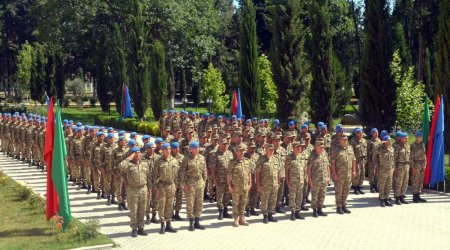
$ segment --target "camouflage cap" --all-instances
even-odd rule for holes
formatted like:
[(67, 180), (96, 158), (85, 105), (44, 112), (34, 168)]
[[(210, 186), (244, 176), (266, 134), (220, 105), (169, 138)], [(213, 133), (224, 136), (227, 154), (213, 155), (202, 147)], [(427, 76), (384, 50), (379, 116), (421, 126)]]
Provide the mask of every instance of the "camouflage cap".
[(221, 141), (221, 144), (228, 144), (229, 143), (227, 139), (225, 138), (224, 137)]
[(263, 147), (266, 149), (274, 149), (274, 145), (272, 144), (267, 144)]
[(341, 135), (340, 137), (339, 135), (339, 140), (348, 140), (348, 137), (345, 135)]
[(316, 140), (315, 142), (315, 146), (324, 146), (324, 141), (322, 140)]
[(219, 140), (219, 135), (215, 134), (217, 135), (215, 135), (210, 139), (215, 140)]
[(311, 137), (310, 133), (306, 133), (304, 137), (306, 139), (311, 139)]
[(235, 150), (247, 150), (247, 145), (243, 144), (245, 143), (240, 143), (240, 144), (236, 146)]
[(248, 147), (255, 148), (256, 148), (256, 143), (253, 141), (252, 141), (248, 143)]
[(281, 136), (279, 135), (275, 135), (272, 137), (274, 141), (278, 140), (279, 142), (281, 140)]

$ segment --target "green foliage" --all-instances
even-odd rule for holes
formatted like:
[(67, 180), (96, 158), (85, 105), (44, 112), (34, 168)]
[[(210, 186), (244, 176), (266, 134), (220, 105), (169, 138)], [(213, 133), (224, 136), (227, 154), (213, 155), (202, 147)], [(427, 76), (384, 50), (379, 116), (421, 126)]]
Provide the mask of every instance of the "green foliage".
[(276, 113), (277, 104), (278, 100), (278, 95), (277, 88), (273, 80), (272, 65), (268, 58), (264, 53), (258, 59), (258, 85), (260, 85), (262, 90), (261, 93), (261, 110), (263, 110), (262, 114), (263, 113), (267, 115)]
[(62, 102), (64, 101), (65, 93), (66, 93), (65, 82), (65, 69), (63, 54), (61, 50), (62, 49), (58, 49), (55, 54), (55, 85), (57, 98)]
[(150, 72), (151, 96), (150, 100), (151, 106), (155, 119), (159, 119), (162, 113), (162, 111), (167, 105), (167, 82), (168, 78), (165, 65), (166, 61), (165, 52), (163, 44), (157, 41), (151, 46), (150, 53)]
[(160, 135), (159, 127), (156, 122), (140, 122), (135, 119), (128, 119), (122, 120), (114, 116), (99, 115), (94, 117), (94, 124), (96, 124), (108, 127), (113, 127), (120, 130), (133, 131), (145, 134), (154, 135)]
[(100, 234), (99, 232), (100, 228), (99, 220), (94, 219), (96, 220), (89, 220), (85, 223), (84, 224), (80, 224), (79, 227), (75, 228), (74, 231), (74, 239), (78, 241), (86, 243), (86, 242), (97, 238)]
[(44, 199), (35, 194), (33, 194), (29, 196), (27, 201), (28, 203), (29, 208), (39, 214), (44, 214), (46, 209), (46, 203)]
[(245, 0), (241, 12), (242, 14), (240, 30), (240, 58), (239, 83), (241, 91), (241, 99), (243, 114), (250, 116), (248, 117), (258, 116), (260, 112), (261, 92), (261, 87), (258, 83), (258, 53), (256, 31), (256, 15), (255, 8), (251, 0)]
[(45, 93), (45, 70), (46, 62), (44, 46), (38, 43), (33, 43), (34, 50), (33, 57), (33, 61), (31, 73), (30, 89), (30, 93), (31, 99), (38, 102), (42, 104), (46, 102)]
[(412, 60), (409, 48), (407, 44), (406, 44), (404, 28), (402, 24), (401, 23), (397, 23), (394, 28), (393, 34), (394, 33), (393, 38), (394, 42), (393, 46), (396, 51), (397, 49), (402, 63), (402, 73), (407, 73), (412, 63)]
[(410, 67), (406, 73), (403, 73), (402, 64), (399, 51), (397, 49), (394, 54), (392, 63), (391, 64), (391, 69), (395, 82), (397, 86), (396, 109), (397, 118), (396, 122), (396, 126), (406, 131), (413, 132), (421, 128), (423, 110), (424, 108), (423, 103), (426, 96), (424, 83), (416, 83), (414, 76), (414, 67)]
[(110, 106), (109, 104), (111, 100), (108, 94), (112, 85), (112, 81), (110, 73), (110, 69), (108, 59), (108, 54), (104, 47), (107, 40), (106, 39), (105, 35), (100, 35), (96, 45), (95, 76), (97, 95), (103, 112), (107, 112)]
[(313, 79), (311, 86), (311, 99), (313, 100), (311, 103), (311, 114), (313, 122), (324, 121), (330, 128), (333, 121), (332, 116), (336, 108), (335, 84), (336, 84), (334, 64), (332, 62), (332, 45), (330, 29), (330, 20), (328, 6), (328, 0), (321, 0), (310, 3), (309, 10), (311, 18), (311, 71)]
[(290, 117), (300, 115), (300, 111), (304, 111), (309, 105), (309, 91), (310, 81), (308, 81), (308, 63), (304, 45), (305, 39), (305, 30), (301, 16), (303, 5), (302, 1), (290, 0), (286, 0), (267, 7), (268, 13), (268, 25), (272, 34), (270, 50), (270, 60), (272, 64), (273, 80), (277, 87), (278, 98), (277, 107), (277, 116), (283, 124), (287, 124)]
[(45, 88), (46, 94), (48, 97), (52, 97), (56, 95), (55, 80), (55, 74), (56, 70), (55, 63), (55, 55), (53, 50), (47, 48), (46, 53), (47, 63), (45, 66)]
[(67, 87), (68, 91), (70, 91), (75, 99), (74, 101), (76, 102), (79, 109), (81, 109), (83, 104), (83, 99), (85, 95), (85, 91), (84, 80), (80, 78), (75, 78), (75, 79), (67, 81)]
[(333, 74), (335, 81), (335, 96), (336, 106), (334, 114), (335, 115), (343, 114), (343, 112), (350, 101), (352, 96), (351, 76), (347, 75), (340, 62), (338, 58), (334, 54), (332, 57), (332, 66)]
[(214, 68), (213, 64), (209, 62), (208, 68), (203, 71), (202, 92), (202, 99), (205, 103), (209, 97), (213, 100), (212, 107), (212, 112), (217, 113), (224, 113), (229, 103), (229, 97), (227, 93), (225, 88), (225, 84), (222, 79), (222, 75), (220, 71)]
[(120, 27), (117, 23), (114, 23), (113, 28), (113, 34), (111, 43), (112, 50), (110, 63), (111, 65), (111, 73), (113, 80), (112, 84), (113, 84), (112, 88), (114, 93), (114, 98), (116, 105), (116, 109), (118, 113), (121, 113), (122, 104), (123, 84), (129, 84), (129, 80), (128, 76), (127, 65), (126, 50)]
[(16, 188), (15, 197), (17, 201), (26, 201), (32, 194), (32, 193), (31, 189), (28, 188), (19, 184), (16, 184)]
[(17, 69), (16, 78), (17, 82), (15, 92), (16, 90), (16, 98), (20, 101), (25, 93), (30, 87), (31, 74), (33, 63), (33, 52), (34, 54), (33, 48), (27, 41), (22, 46), (17, 57)]

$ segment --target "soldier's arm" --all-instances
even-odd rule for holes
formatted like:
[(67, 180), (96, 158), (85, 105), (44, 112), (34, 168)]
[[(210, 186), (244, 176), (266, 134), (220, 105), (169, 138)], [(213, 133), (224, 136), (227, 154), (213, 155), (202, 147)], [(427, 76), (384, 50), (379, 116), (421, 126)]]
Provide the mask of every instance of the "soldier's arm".
[(330, 166), (332, 173), (335, 178), (337, 177), (336, 168), (336, 151), (333, 150), (333, 151), (330, 156)]
[(206, 181), (207, 179), (208, 174), (207, 171), (206, 160), (205, 158), (205, 163), (202, 167), (202, 175), (203, 181)]
[(157, 185), (159, 181), (159, 171), (160, 173), (159, 168), (160, 170), (159, 165), (159, 159), (158, 159), (154, 162), (153, 169), (153, 188), (156, 189), (157, 189)]
[(288, 187), (290, 188), (290, 181), (289, 172), (291, 160), (290, 157), (287, 157), (284, 165), (285, 173), (285, 180)]
[(307, 173), (308, 177), (308, 182), (311, 188), (312, 187), (314, 186), (312, 175), (312, 162), (310, 161), (308, 161)]
[(152, 181), (152, 167), (150, 162), (145, 163), (147, 164), (148, 171), (147, 172), (147, 188), (149, 192), (151, 192), (153, 184)]
[(179, 176), (179, 182), (182, 188), (183, 187), (186, 185), (186, 174), (188, 163), (188, 157), (185, 157), (182, 162), (180, 167)]

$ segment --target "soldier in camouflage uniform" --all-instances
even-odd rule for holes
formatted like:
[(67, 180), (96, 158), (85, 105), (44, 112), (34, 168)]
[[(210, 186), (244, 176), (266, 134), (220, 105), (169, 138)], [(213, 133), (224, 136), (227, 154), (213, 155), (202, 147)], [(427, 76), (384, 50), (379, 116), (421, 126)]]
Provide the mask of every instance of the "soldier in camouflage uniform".
[(186, 202), (187, 216), (189, 220), (189, 231), (193, 231), (196, 229), (204, 230), (206, 228), (200, 224), (200, 218), (203, 207), (203, 191), (207, 177), (206, 160), (204, 156), (199, 153), (199, 143), (196, 141), (190, 143), (190, 154), (182, 160), (180, 171), (179, 180), (180, 185), (186, 194)]
[(100, 157), (100, 151), (103, 144), (104, 137), (104, 133), (102, 132), (97, 132), (96, 136), (97, 140), (92, 144), (90, 153), (91, 171), (93, 187), (97, 192), (97, 199), (100, 199), (104, 197), (104, 189), (101, 193), (101, 189), (100, 185), (101, 181), (101, 173), (99, 167), (101, 166)]
[(221, 142), (217, 151), (211, 155), (209, 165), (212, 175), (214, 184), (216, 188), (216, 195), (218, 212), (219, 212), (218, 220), (222, 220), (224, 218), (233, 218), (228, 214), (227, 207), (230, 199), (230, 195), (228, 190), (227, 181), (227, 171), (229, 163), (233, 157), (232, 153), (228, 149), (228, 140), (224, 138)]
[(370, 192), (373, 193), (378, 192), (377, 183), (377, 170), (375, 169), (375, 165), (373, 162), (373, 154), (376, 149), (380, 144), (381, 146), (381, 141), (378, 137), (378, 132), (377, 128), (372, 128), (370, 132), (371, 137), (372, 137), (367, 143), (367, 150), (368, 170), (368, 175), (370, 187)]
[[(180, 182), (177, 178), (176, 183), (175, 202), (175, 208), (174, 206), (175, 214), (173, 215), (173, 219), (177, 221), (182, 221), (182, 219), (179, 214), (180, 211), (182, 206), (183, 191), (183, 187)], [(179, 144), (178, 142), (175, 142), (171, 143), (171, 156), (178, 160), (179, 164), (180, 167), (185, 157), (179, 152)], [(180, 174), (181, 168), (178, 170), (178, 174)]]
[[(118, 140), (118, 144), (116, 148), (115, 146), (114, 153), (114, 185), (115, 195), (117, 199), (118, 205), (118, 211), (128, 210), (127, 203), (127, 195), (125, 183), (126, 177), (119, 167), (120, 162), (124, 159), (125, 152), (129, 149), (125, 148), (126, 140), (124, 136), (120, 136)], [(151, 193), (151, 190), (147, 191)]]
[(80, 166), (82, 163), (83, 158), (84, 146), (82, 139), (82, 132), (81, 128), (76, 127), (74, 131), (74, 135), (75, 137), (72, 142), (72, 144), (70, 148), (70, 153), (72, 160), (73, 163), (72, 168), (72, 172), (75, 179), (75, 182), (79, 184), (77, 190), (80, 190), (82, 187), (82, 183), (80, 169), (81, 171)]
[(44, 155), (45, 140), (46, 128), (46, 120), (44, 119), (42, 120), (41, 121), (41, 129), (40, 129), (38, 138), (39, 138), (38, 142), (39, 150), (39, 164), (40, 170), (41, 168), (43, 173), (45, 168)]
[(336, 211), (338, 214), (351, 213), (346, 206), (348, 194), (350, 189), (351, 181), (352, 177), (354, 177), (356, 173), (356, 161), (355, 154), (352, 147), (348, 145), (348, 139), (346, 135), (341, 135), (338, 141), (339, 145), (332, 152), (330, 158), (331, 172), (332, 170), (333, 176), (335, 189), (336, 207)]
[(413, 197), (413, 202), (416, 203), (422, 202), (426, 202), (426, 200), (420, 197), (423, 185), (424, 176), (424, 172), (426, 164), (426, 154), (425, 145), (423, 142), (423, 134), (420, 130), (415, 133), (416, 140), (410, 147), (411, 153), (410, 151), (411, 163), (411, 172), (412, 176), (411, 180)]
[(279, 173), (280, 168), (279, 166), (280, 162), (274, 155), (274, 148), (273, 144), (265, 144), (265, 155), (261, 156), (258, 161), (256, 165), (256, 180), (258, 191), (261, 196), (261, 211), (263, 215), (263, 223), (267, 224), (269, 222), (277, 222), (278, 220), (272, 216), (275, 212), (277, 194), (280, 182)]
[(320, 134), (317, 136), (316, 141), (319, 140), (323, 142), (325, 151), (326, 151), (327, 155), (330, 153), (331, 143), (331, 136), (328, 132), (327, 125), (323, 124), (320, 128)]
[(26, 135), (25, 142), (26, 140), (25, 147), (25, 154), (26, 162), (31, 166), (32, 157), (31, 159), (32, 154), (33, 136), (33, 119), (31, 118), (30, 117), (28, 121), (28, 125), (26, 128)]
[(307, 157), (308, 155), (302, 153), (302, 147), (304, 146), (304, 142), (301, 143), (296, 141), (292, 143), (293, 147), (293, 151), (286, 157), (285, 166), (285, 171), (286, 181), (289, 191), (289, 206), (291, 210), (291, 216), (290, 218), (293, 222), (297, 219), (305, 219), (303, 215), (300, 215), (300, 210), (303, 200), (303, 190), (306, 166), (308, 158)]
[(20, 160), (25, 161), (27, 153), (27, 119), (25, 116), (23, 119), (22, 117), (22, 122), (19, 129), (20, 134), (19, 139), (20, 137), (19, 145), (21, 153), (21, 157)]
[[(149, 195), (149, 197), (146, 212), (146, 224), (157, 223), (158, 223), (156, 216), (158, 209), (157, 210), (158, 204), (158, 200), (156, 194), (156, 186), (154, 186), (154, 187)], [(155, 149), (156, 147), (154, 143), (150, 142), (145, 145), (145, 153), (143, 157), (144, 161), (148, 162), (150, 170), (153, 173), (156, 161), (160, 156), (155, 153)], [(150, 217), (150, 213), (152, 213), (152, 216), (150, 220)]]
[(257, 202), (258, 198), (258, 194), (256, 182), (256, 163), (257, 163), (260, 156), (260, 155), (256, 153), (256, 145), (253, 141), (248, 144), (248, 146), (247, 151), (244, 156), (245, 157), (251, 161), (251, 165), (250, 163), (251, 169), (250, 168), (251, 176), (251, 185), (249, 193), (248, 204), (246, 215), (248, 217), (251, 215), (258, 216), (259, 214), (255, 209)]
[(329, 182), (329, 176), (328, 172), (329, 164), (328, 156), (325, 150), (324, 146), (324, 142), (318, 138), (315, 143), (314, 150), (310, 157), (308, 161), (308, 172), (309, 184), (311, 187), (311, 193), (312, 197), (311, 206), (313, 209), (313, 217), (324, 216), (328, 216), (322, 210), (325, 197), (326, 193), (326, 189)]
[(107, 205), (117, 204), (115, 198), (114, 181), (113, 177), (114, 165), (114, 153), (115, 147), (114, 142), (115, 138), (113, 133), (109, 133), (105, 138), (105, 142), (101, 148), (100, 153), (100, 161), (101, 163), (100, 170), (102, 173), (104, 180), (103, 190), (104, 190), (107, 200)]
[(237, 227), (240, 225), (248, 226), (249, 224), (245, 219), (244, 213), (248, 202), (248, 195), (252, 184), (251, 177), (252, 161), (244, 157), (245, 152), (248, 147), (242, 143), (237, 145), (235, 149), (235, 158), (231, 160), (227, 171), (227, 182), (229, 190), (232, 195), (233, 207), (233, 215), (234, 221), (233, 226)]
[(137, 237), (137, 235), (146, 236), (148, 235), (144, 230), (145, 223), (144, 222), (144, 218), (148, 195), (148, 191), (152, 189), (152, 181), (151, 174), (149, 170), (148, 163), (141, 161), (141, 157), (140, 148), (135, 147), (130, 150), (130, 155), (119, 164), (120, 171), (124, 174), (128, 187), (130, 214), (130, 225), (132, 229), (132, 237)]
[(351, 145), (355, 154), (356, 160), (356, 174), (352, 182), (353, 190), (356, 195), (365, 193), (362, 191), (365, 174), (365, 166), (367, 162), (367, 142), (363, 137), (361, 128), (355, 128), (355, 137), (351, 141)]
[[(91, 171), (92, 167), (91, 165), (92, 163), (90, 159), (90, 155), (92, 151), (92, 147), (95, 143), (95, 139), (97, 131), (97, 128), (94, 126), (90, 126), (89, 129), (88, 135), (83, 138), (84, 151), (83, 152), (83, 166), (82, 170), (83, 172), (83, 176), (85, 180), (85, 185), (87, 185), (87, 190), (86, 194), (89, 194), (96, 191), (93, 186), (93, 182), (92, 181), (93, 179)], [(116, 167), (119, 164), (117, 163)]]
[(382, 144), (375, 148), (372, 157), (374, 165), (378, 172), (378, 186), (380, 205), (382, 207), (389, 206), (393, 206), (389, 201), (389, 195), (392, 188), (392, 183), (393, 173), (395, 168), (394, 159), (394, 150), (391, 144), (391, 140), (390, 136), (386, 135), (383, 138)]
[(394, 178), (395, 185), (394, 192), (396, 200), (396, 205), (406, 204), (410, 204), (405, 200), (405, 196), (408, 185), (410, 165), (409, 166), (410, 158), (410, 146), (408, 143), (408, 134), (402, 132), (399, 137), (400, 139), (399, 144), (395, 147), (394, 156), (395, 165)]
[(170, 153), (171, 148), (169, 143), (164, 143), (161, 147), (162, 152), (162, 156), (157, 159), (154, 168), (154, 183), (157, 187), (157, 196), (159, 201), (158, 212), (159, 217), (161, 225), (160, 234), (164, 234), (166, 232), (171, 232), (176, 233), (177, 231), (171, 227), (171, 221), (173, 214), (173, 205), (174, 195), (176, 190), (176, 186), (175, 182), (178, 177), (177, 169), (178, 171), (179, 165), (178, 160), (172, 157)]
[[(274, 157), (278, 158), (279, 164), (279, 169), (280, 185), (278, 189), (277, 195), (276, 208), (276, 212), (279, 213), (283, 213), (285, 212), (281, 210), (281, 208), (283, 204), (283, 200), (285, 189), (284, 191), (285, 185), (285, 161), (287, 153), (285, 148), (281, 147), (280, 143), (281, 139), (281, 136), (277, 135), (276, 134), (273, 138), (272, 144), (274, 145)], [(291, 133), (294, 131), (290, 131)]]

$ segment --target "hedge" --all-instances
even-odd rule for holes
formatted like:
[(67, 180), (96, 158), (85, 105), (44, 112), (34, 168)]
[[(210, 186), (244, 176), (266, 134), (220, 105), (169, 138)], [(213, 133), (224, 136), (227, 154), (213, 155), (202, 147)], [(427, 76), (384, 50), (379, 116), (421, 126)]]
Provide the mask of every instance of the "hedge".
[(93, 119), (95, 124), (107, 127), (112, 127), (121, 130), (132, 131), (137, 132), (143, 134), (147, 134), (156, 136), (160, 135), (159, 127), (157, 123), (145, 122), (140, 122), (135, 119), (127, 119), (121, 120), (120, 118), (109, 116), (97, 116)]

